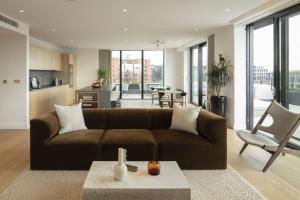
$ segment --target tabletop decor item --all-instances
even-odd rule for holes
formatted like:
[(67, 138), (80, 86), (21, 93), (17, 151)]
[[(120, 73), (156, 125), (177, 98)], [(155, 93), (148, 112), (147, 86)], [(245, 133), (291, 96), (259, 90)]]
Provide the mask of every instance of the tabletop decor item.
[(118, 148), (118, 162), (114, 167), (114, 179), (117, 181), (123, 181), (127, 176), (127, 167), (125, 163), (126, 161), (126, 149), (120, 148)]
[(159, 161), (149, 161), (148, 164), (148, 173), (151, 175), (155, 176), (160, 174), (160, 165)]

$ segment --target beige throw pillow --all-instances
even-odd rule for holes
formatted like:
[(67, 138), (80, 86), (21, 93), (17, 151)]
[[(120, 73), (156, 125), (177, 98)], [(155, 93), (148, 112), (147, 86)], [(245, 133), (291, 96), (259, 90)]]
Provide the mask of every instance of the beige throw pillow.
[(201, 107), (183, 107), (175, 104), (172, 117), (172, 123), (170, 129), (180, 130), (188, 132), (194, 134), (198, 135), (197, 126), (197, 121)]
[(74, 131), (87, 129), (84, 119), (82, 111), (82, 104), (80, 101), (80, 103), (76, 105), (68, 106), (55, 105), (55, 107), (59, 120), (61, 128), (59, 132), (59, 134), (63, 134), (69, 132)]

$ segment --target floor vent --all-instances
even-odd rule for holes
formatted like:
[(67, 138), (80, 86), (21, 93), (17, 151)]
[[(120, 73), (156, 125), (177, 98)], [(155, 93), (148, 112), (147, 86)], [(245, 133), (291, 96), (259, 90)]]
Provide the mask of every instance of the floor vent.
[(15, 21), (8, 18), (0, 14), (0, 21), (1, 21), (14, 27), (17, 28), (19, 27), (19, 24)]

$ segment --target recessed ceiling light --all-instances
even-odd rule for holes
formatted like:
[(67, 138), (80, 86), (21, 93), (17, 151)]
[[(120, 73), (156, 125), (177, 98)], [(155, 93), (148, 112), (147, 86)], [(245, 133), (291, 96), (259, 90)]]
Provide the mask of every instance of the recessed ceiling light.
[(128, 30), (128, 28), (124, 28), (124, 31), (127, 32)]
[(129, 11), (126, 9), (121, 10), (124, 12), (125, 12)]
[(69, 41), (72, 43), (75, 41), (72, 39)]
[(199, 31), (199, 28), (196, 28), (193, 30), (198, 31)]
[(19, 13), (24, 13), (24, 10), (19, 10)]
[(227, 8), (227, 9), (224, 10), (227, 12), (229, 12), (231, 10)]
[(57, 30), (56, 29), (52, 29), (52, 32), (56, 32)]

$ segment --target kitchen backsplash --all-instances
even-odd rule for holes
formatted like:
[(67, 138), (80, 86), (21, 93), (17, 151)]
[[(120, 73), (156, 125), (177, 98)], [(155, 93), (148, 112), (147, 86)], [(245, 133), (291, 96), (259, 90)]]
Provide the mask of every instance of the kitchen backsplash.
[[(29, 73), (30, 78), (35, 77), (37, 77), (40, 81), (42, 86), (54, 85), (55, 82), (53, 82), (57, 77), (59, 81), (62, 80), (63, 74), (62, 76), (62, 72), (58, 71), (39, 70), (30, 70)], [(64, 80), (63, 83), (64, 84), (65, 84)]]

